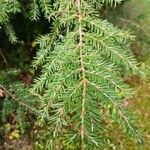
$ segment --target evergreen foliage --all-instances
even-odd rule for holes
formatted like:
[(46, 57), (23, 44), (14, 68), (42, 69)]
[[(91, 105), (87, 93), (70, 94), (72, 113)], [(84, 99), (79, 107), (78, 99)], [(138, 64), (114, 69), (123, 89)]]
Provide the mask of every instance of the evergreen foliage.
[[(128, 85), (122, 80), (122, 70), (127, 73), (143, 75), (138, 66), (139, 65), (131, 51), (129, 50), (130, 44), (135, 38), (131, 35), (129, 31), (119, 30), (110, 23), (99, 18), (98, 9), (105, 5), (117, 6), (123, 0), (59, 0), (55, 1), (45, 0), (34, 0), (28, 5), (30, 9), (28, 15), (32, 21), (40, 19), (40, 14), (44, 14), (44, 16), (49, 22), (51, 26), (51, 33), (39, 36), (36, 41), (39, 49), (33, 63), (33, 68), (41, 70), (41, 73), (35, 82), (32, 88), (32, 94), (40, 96), (40, 100), (37, 106), (34, 105), (37, 101), (33, 95), (29, 94), (29, 89), (18, 83), (13, 86), (13, 88), (21, 101), (17, 101), (2, 85), (1, 88), (5, 91), (6, 95), (2, 112), (2, 116), (6, 116), (15, 109), (20, 126), (24, 126), (23, 116), (26, 111), (30, 110), (38, 115), (38, 123), (43, 126), (48, 125), (48, 133), (45, 134), (48, 149), (95, 149), (101, 149), (106, 140), (103, 134), (105, 126), (105, 122), (110, 118), (119, 124), (129, 135), (133, 135), (135, 137), (141, 142), (138, 132), (127, 109), (123, 107), (123, 101), (131, 97), (132, 95), (132, 91)], [(10, 18), (11, 14), (20, 13), (21, 9), (20, 4), (17, 0), (7, 1), (0, 0), (0, 24), (5, 30), (11, 42), (16, 42), (17, 39), (10, 23)], [(14, 98), (15, 102), (9, 100)]]
[[(42, 95), (42, 112), (49, 116), (48, 122), (49, 128), (49, 133), (51, 137), (50, 144), (53, 150), (63, 139), (63, 145), (76, 145), (76, 149), (100, 149), (105, 140), (101, 136), (104, 126), (103, 121), (105, 113), (108, 113), (114, 121), (118, 122), (129, 134), (133, 135), (137, 138), (139, 138), (136, 129), (130, 120), (130, 115), (128, 115), (122, 104), (123, 100), (130, 97), (132, 93), (129, 87), (121, 78), (121, 71), (122, 67), (126, 72), (131, 72), (135, 74), (142, 74), (139, 70), (137, 61), (129, 49), (130, 44), (134, 38), (128, 31), (120, 30), (105, 20), (100, 20), (97, 12), (95, 8), (96, 1), (75, 0), (77, 1), (60, 0), (55, 2), (49, 10), (49, 4), (41, 5), (44, 13), (48, 20), (53, 20), (53, 28), (51, 33), (40, 37), (36, 40), (39, 46), (39, 50), (33, 64), (36, 69), (41, 65), (42, 71), (41, 75), (36, 79), (32, 91)], [(110, 2), (112, 6), (121, 1), (100, 1), (101, 4)], [(42, 115), (41, 118), (39, 119), (43, 120)]]
[(26, 119), (26, 117), (29, 111), (32, 113), (37, 113), (37, 111), (35, 107), (35, 97), (30, 94), (29, 93), (29, 88), (24, 85), (24, 84), (19, 82), (18, 80), (18, 76), (19, 70), (15, 70), (15, 69), (13, 70), (1, 71), (0, 78), (0, 89), (4, 91), (4, 96), (2, 97), (0, 97), (0, 105), (2, 109), (1, 108), (0, 115), (0, 120), (4, 122), (8, 119), (9, 116), (16, 116), (17, 127), (21, 130), (22, 133), (24, 133), (27, 124)]
[(19, 4), (18, 0), (0, 0), (0, 27), (3, 27), (5, 31), (7, 36), (8, 36), (11, 43), (13, 43), (17, 42), (17, 38), (13, 29), (13, 27), (10, 23), (10, 19), (12, 18), (12, 14), (13, 15), (20, 12), (21, 11), (20, 6), (20, 2)]

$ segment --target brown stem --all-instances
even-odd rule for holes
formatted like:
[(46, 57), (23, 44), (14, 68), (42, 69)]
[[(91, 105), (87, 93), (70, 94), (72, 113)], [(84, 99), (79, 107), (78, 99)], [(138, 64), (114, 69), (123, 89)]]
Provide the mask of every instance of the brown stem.
[(82, 104), (81, 117), (80, 115), (81, 119), (81, 129), (80, 127), (81, 137), (82, 142), (81, 149), (83, 150), (84, 148), (84, 142), (85, 128), (84, 124), (85, 114), (85, 109), (86, 93), (86, 88), (87, 84), (85, 74), (85, 70), (83, 60), (83, 34), (81, 22), (82, 18), (81, 11), (81, 0), (77, 0), (76, 3), (77, 1), (78, 14), (79, 28), (78, 33), (79, 31), (79, 41), (78, 46), (80, 50), (80, 62), (81, 66), (82, 80), (83, 91), (82, 94)]

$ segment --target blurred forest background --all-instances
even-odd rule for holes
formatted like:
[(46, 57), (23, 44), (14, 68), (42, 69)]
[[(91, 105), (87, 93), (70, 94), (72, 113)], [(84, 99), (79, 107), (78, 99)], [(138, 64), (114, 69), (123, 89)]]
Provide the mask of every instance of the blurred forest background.
[[(102, 17), (105, 18), (120, 28), (125, 28), (131, 31), (137, 37), (131, 48), (138, 60), (142, 63), (142, 67), (146, 75), (146, 79), (141, 81), (135, 76), (127, 76), (126, 81), (134, 88), (135, 94), (133, 99), (125, 102), (125, 106), (128, 107), (135, 113), (137, 126), (141, 128), (144, 141), (144, 145), (138, 145), (134, 139), (130, 139), (122, 133), (114, 123), (110, 122), (107, 127), (109, 131), (108, 135), (111, 139), (105, 149), (120, 150), (150, 150), (150, 0), (125, 0), (121, 5), (116, 8), (103, 8), (102, 12)], [(26, 16), (27, 14), (21, 15), (23, 14), (18, 14), (10, 21), (12, 22), (17, 36), (19, 40), (16, 44), (12, 44), (8, 41), (7, 36), (4, 31), (0, 28), (0, 72), (1, 76), (5, 77), (4, 84), (8, 87), (12, 84), (14, 80), (13, 78), (8, 81), (8, 79), (12, 69), (15, 68), (19, 70), (18, 75), (18, 82), (21, 82), (27, 86), (31, 84), (32, 80), (32, 75), (34, 72), (31, 67), (31, 63), (36, 53), (35, 40), (40, 34), (45, 34), (50, 31), (48, 23), (45, 19), (41, 17), (39, 22), (29, 22)], [(0, 123), (0, 149), (6, 149), (2, 146), (8, 147), (8, 149), (12, 147), (17, 149), (18, 145), (22, 144), (27, 146), (23, 149), (31, 149), (33, 143), (37, 144), (40, 148), (40, 142), (35, 142), (34, 135), (41, 140), (36, 133), (36, 129), (34, 129), (34, 121), (28, 115), (28, 124), (25, 132), (21, 130), (16, 123), (17, 118), (13, 118), (13, 114), (8, 120), (5, 120)], [(31, 128), (33, 133), (30, 132)]]
[[(145, 72), (147, 76), (145, 80), (144, 81), (140, 81), (135, 78), (137, 77), (130, 77), (130, 79), (128, 79), (129, 83), (135, 88), (135, 97), (128, 103), (126, 104), (135, 112), (137, 119), (137, 124), (142, 130), (145, 142), (145, 145), (141, 147), (134, 142), (123, 136), (118, 132), (120, 131), (114, 130), (112, 132), (112, 136), (116, 145), (119, 145), (119, 148), (114, 146), (114, 149), (133, 150), (149, 150), (150, 148), (150, 94), (150, 1), (148, 0), (127, 0), (122, 6), (116, 9), (111, 10), (111, 9), (107, 10), (104, 14), (106, 18), (107, 18), (114, 24), (120, 27), (121, 28), (126, 28), (131, 30), (136, 37), (136, 39), (132, 46), (132, 50), (138, 59), (138, 60), (142, 62), (142, 65)], [(115, 137), (117, 137), (117, 141), (116, 139)]]

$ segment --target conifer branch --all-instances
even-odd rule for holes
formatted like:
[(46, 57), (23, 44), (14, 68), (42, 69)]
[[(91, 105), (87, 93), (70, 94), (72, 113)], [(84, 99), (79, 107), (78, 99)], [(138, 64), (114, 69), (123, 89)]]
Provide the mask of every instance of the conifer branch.
[(20, 105), (28, 109), (29, 110), (33, 111), (35, 113), (40, 113), (38, 112), (40, 111), (36, 110), (28, 105), (24, 103), (17, 99), (15, 95), (11, 94), (4, 86), (0, 85), (0, 89), (1, 87), (4, 91), (6, 95), (7, 93), (11, 98), (13, 100), (19, 104)]
[[(124, 121), (127, 126), (123, 126), (132, 131), (133, 131), (128, 118), (126, 117), (124, 111), (119, 106), (124, 99), (130, 97), (132, 93), (128, 85), (124, 83), (120, 76), (120, 71), (122, 68), (127, 72), (131, 71), (137, 75), (139, 72), (138, 63), (131, 52), (129, 52), (128, 47), (133, 38), (128, 32), (118, 29), (111, 24), (104, 20), (104, 21), (97, 18), (95, 7), (92, 6), (96, 4), (96, 1), (86, 0), (64, 1), (57, 1), (51, 11), (52, 17), (55, 13), (55, 16), (53, 19), (54, 23), (59, 21), (59, 25), (53, 31), (51, 36), (55, 36), (50, 43), (49, 41), (49, 36), (42, 36), (38, 41), (40, 48), (34, 64), (35, 68), (42, 65), (42, 71), (40, 77), (35, 80), (35, 84), (33, 88), (33, 91), (42, 95), (41, 99), (44, 106), (42, 109), (49, 115), (52, 135), (52, 139), (60, 137), (65, 137), (64, 141), (75, 144), (77, 139), (81, 142), (78, 146), (82, 149), (99, 149), (104, 139), (99, 138), (102, 127), (101, 120), (99, 108), (100, 104), (107, 111), (109, 111), (107, 106), (111, 105), (117, 112), (115, 112), (114, 116), (121, 116), (114, 119), (112, 113), (112, 118), (117, 122), (122, 122)], [(108, 2), (115, 5), (118, 1), (109, 0)], [(66, 125), (72, 126), (66, 129)]]
[[(85, 150), (86, 149), (92, 149), (96, 150), (103, 149), (102, 147), (104, 142), (101, 135), (103, 127), (103, 111), (99, 110), (101, 108), (105, 109), (104, 111), (108, 112), (112, 119), (117, 122), (122, 123), (127, 131), (131, 131), (135, 137), (139, 138), (137, 133), (129, 118), (120, 104), (125, 98), (129, 98), (133, 92), (121, 77), (123, 68), (126, 73), (140, 74), (139, 66), (133, 54), (129, 51), (129, 47), (134, 38), (128, 31), (121, 30), (111, 24), (108, 21), (100, 19), (99, 13), (96, 9), (100, 9), (103, 5), (108, 4), (115, 6), (123, 0), (38, 0), (32, 0), (28, 6), (30, 6), (29, 19), (37, 21), (43, 13), (45, 17), (49, 22), (51, 32), (43, 36), (39, 36), (36, 41), (37, 47), (39, 49), (33, 63), (33, 68), (41, 70), (38, 74), (39, 77), (35, 80), (32, 90), (33, 94), (39, 96), (36, 100), (30, 94), (28, 95), (28, 89), (24, 88), (21, 84), (13, 85), (14, 89), (15, 95), (11, 94), (10, 90), (5, 90), (7, 89), (0, 85), (0, 86), (5, 92), (7, 96), (4, 101), (4, 105), (11, 107), (12, 109), (4, 109), (3, 116), (10, 114), (13, 110), (14, 108), (19, 107), (15, 111), (18, 115), (18, 119), (21, 123), (24, 112), (29, 111), (33, 112), (38, 115), (38, 123), (42, 124), (47, 123), (49, 127), (48, 133), (49, 135), (49, 139), (52, 149), (56, 149), (56, 146), (62, 146), (57, 149), (72, 149), (72, 148)], [(6, 34), (11, 42), (13, 43), (17, 41), (13, 27), (9, 22), (10, 16), (19, 12), (23, 9), (18, 0), (4, 1), (0, 1), (0, 24), (5, 30)], [(40, 96), (40, 101), (38, 101), (38, 106), (34, 106)], [(23, 97), (21, 93), (25, 93), (28, 97)]]

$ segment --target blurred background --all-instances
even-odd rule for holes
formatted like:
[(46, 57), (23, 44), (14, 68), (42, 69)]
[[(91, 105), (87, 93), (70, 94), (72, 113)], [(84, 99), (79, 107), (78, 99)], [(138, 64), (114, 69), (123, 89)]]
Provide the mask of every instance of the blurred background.
[(104, 17), (120, 28), (125, 28), (128, 30), (132, 31), (132, 32), (136, 37), (136, 41), (132, 44), (131, 48), (137, 58), (142, 64), (143, 69), (146, 74), (146, 79), (142, 80), (144, 81), (140, 81), (135, 77), (128, 77), (127, 81), (135, 90), (135, 94), (133, 99), (127, 102), (125, 105), (131, 109), (135, 114), (137, 121), (137, 125), (141, 128), (145, 144), (144, 146), (138, 145), (135, 141), (130, 139), (130, 140), (118, 131), (117, 132), (117, 128), (112, 131), (112, 139), (116, 139), (112, 142), (116, 144), (115, 145), (111, 145), (112, 149), (131, 150), (149, 150), (150, 148), (150, 1), (148, 0), (127, 0), (120, 6), (115, 9), (106, 9), (104, 13)]

